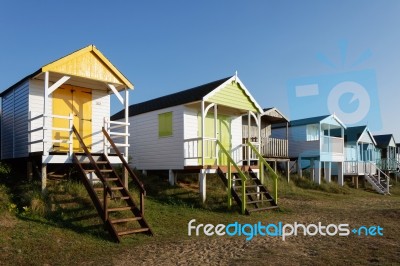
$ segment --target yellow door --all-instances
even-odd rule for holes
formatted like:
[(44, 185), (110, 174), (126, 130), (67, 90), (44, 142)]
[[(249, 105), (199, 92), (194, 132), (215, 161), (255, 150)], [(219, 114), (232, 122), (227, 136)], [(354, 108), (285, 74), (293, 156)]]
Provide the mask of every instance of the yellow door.
[[(68, 116), (73, 113), (73, 124), (83, 139), (86, 146), (91, 150), (92, 140), (92, 97), (90, 89), (67, 85), (63, 85), (53, 93), (53, 114), (55, 115)], [(69, 119), (53, 118), (53, 127), (58, 128), (69, 128)], [(69, 133), (64, 131), (57, 130), (53, 130), (53, 139), (69, 140)], [(68, 144), (64, 143), (59, 144), (55, 143), (54, 147), (54, 151), (65, 152), (69, 150)], [(74, 152), (81, 152), (83, 151), (75, 135), (73, 141), (73, 148)]]

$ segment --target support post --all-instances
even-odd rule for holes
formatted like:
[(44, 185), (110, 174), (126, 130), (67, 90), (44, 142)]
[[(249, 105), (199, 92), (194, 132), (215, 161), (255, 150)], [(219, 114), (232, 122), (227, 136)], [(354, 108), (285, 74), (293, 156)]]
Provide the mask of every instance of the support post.
[(343, 168), (343, 162), (339, 162), (337, 163), (338, 165), (338, 181), (339, 185), (343, 186), (344, 184)]
[(47, 142), (44, 140), (47, 140), (47, 129), (46, 131), (47, 125), (46, 121), (47, 119), (47, 114), (48, 98), (49, 80), (49, 72), (45, 72), (44, 85), (44, 97), (43, 116), (43, 155), (45, 156), (49, 155), (49, 152), (47, 148)]
[(227, 180), (228, 188), (227, 186), (228, 203), (228, 209), (231, 209), (232, 203), (232, 193), (231, 195), (232, 187), (232, 174), (231, 167), (231, 163), (228, 159), (228, 167), (226, 177), (227, 175)]
[(126, 189), (128, 189), (129, 179), (129, 175), (128, 170), (124, 167), (123, 179), (123, 183)]
[(354, 176), (354, 182), (355, 180), (354, 185), (357, 190), (359, 188), (359, 184), (358, 175)]
[(324, 162), (324, 175), (326, 182), (331, 182), (331, 162)]
[(42, 164), (41, 181), (41, 187), (42, 193), (46, 192), (47, 180), (47, 164), (42, 163), (44, 164)]
[[(217, 124), (218, 122), (217, 105), (218, 104), (214, 104), (213, 109), (214, 107), (214, 138), (217, 139), (218, 139), (218, 133), (219, 135), (218, 128)], [(216, 165), (219, 165), (219, 147), (215, 141), (215, 151), (216, 161)]]
[(290, 180), (290, 162), (289, 159), (286, 163), (286, 169), (287, 181), (289, 184)]
[(172, 186), (176, 184), (176, 177), (172, 169), (170, 169), (169, 172), (169, 184)]
[[(251, 140), (250, 134), (251, 132), (250, 128), (251, 126), (251, 118), (250, 111), (248, 111), (248, 135), (247, 142), (250, 142)], [(250, 156), (251, 150), (251, 149), (249, 145), (247, 145), (247, 162), (250, 167), (251, 163), (250, 161), (251, 159), (251, 154)]]
[(314, 163), (314, 178), (315, 182), (319, 185), (321, 184), (321, 161), (317, 160), (315, 160)]
[(125, 112), (125, 124), (126, 122), (125, 129), (125, 145), (126, 143), (125, 150), (125, 157), (127, 162), (129, 162), (129, 153), (128, 155), (129, 149), (128, 145), (129, 143), (129, 125), (128, 127), (129, 119), (129, 91), (127, 87), (125, 90), (125, 98), (124, 102)]
[(206, 200), (206, 174), (202, 169), (199, 174), (199, 185), (201, 201), (203, 204)]
[(302, 168), (301, 161), (302, 161), (301, 157), (298, 157), (297, 164), (298, 174), (301, 179), (302, 177)]
[(201, 148), (202, 146), (201, 153), (201, 161), (203, 167), (204, 165), (204, 153), (205, 145), (204, 141), (205, 131), (205, 118), (204, 105), (204, 101), (201, 101), (201, 134), (201, 144), (202, 142)]

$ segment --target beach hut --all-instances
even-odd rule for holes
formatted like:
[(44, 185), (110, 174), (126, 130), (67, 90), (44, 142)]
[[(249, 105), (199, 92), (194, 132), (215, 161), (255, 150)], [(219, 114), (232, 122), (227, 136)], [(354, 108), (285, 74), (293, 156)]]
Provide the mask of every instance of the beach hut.
[[(222, 179), (230, 184), (231, 178), (231, 167), (235, 173), (241, 176), (244, 188), (244, 176), (242, 172), (244, 163), (243, 149), (253, 149), (243, 144), (242, 125), (242, 116), (246, 115), (258, 125), (263, 111), (259, 105), (237, 75), (229, 77), (140, 103), (129, 106), (129, 121), (130, 125), (129, 132), (131, 136), (129, 153), (132, 157), (131, 165), (145, 172), (152, 170), (167, 170), (169, 174), (169, 182), (175, 185), (177, 173), (198, 173), (199, 177), (201, 200), (206, 201), (206, 178), (207, 174), (219, 173)], [(124, 110), (110, 117), (114, 121), (123, 121)], [(241, 210), (246, 212), (248, 208), (244, 198), (240, 203), (246, 210)], [(259, 139), (255, 145), (259, 148)], [(240, 197), (246, 198), (245, 192)]]
[(345, 152), (344, 171), (344, 175), (360, 176), (364, 176), (366, 174), (376, 174), (376, 161), (378, 154), (374, 137), (370, 131), (367, 126), (356, 126), (354, 127), (349, 127), (344, 131)]
[[(260, 127), (257, 126), (256, 121), (250, 119), (252, 122), (249, 128), (248, 123), (249, 117), (245, 114), (242, 118), (243, 129), (242, 131), (243, 143), (245, 143), (249, 137), (252, 142), (260, 142), (260, 153), (262, 154), (266, 161), (272, 163), (276, 173), (277, 169), (277, 164), (281, 163), (285, 164), (285, 168), (288, 181), (289, 179), (289, 167), (288, 144), (288, 130), (286, 130), (286, 134), (281, 138), (276, 138), (272, 137), (272, 127), (283, 126), (288, 129), (289, 120), (283, 113), (273, 106), (272, 108), (264, 108), (260, 118)], [(246, 155), (244, 150), (244, 159), (246, 162)], [(257, 131), (259, 127), (261, 131)]]
[[(329, 182), (331, 181), (332, 167), (337, 167), (338, 183), (343, 186), (343, 172), (344, 150), (344, 131), (346, 127), (335, 114), (289, 121), (289, 129), (284, 126), (272, 128), (272, 137), (279, 138), (285, 138), (288, 131), (289, 158), (297, 163), (298, 173), (301, 177), (303, 169), (308, 168), (312, 169), (314, 182), (321, 184), (321, 169), (324, 168), (324, 173), (325, 179)], [(335, 133), (339, 130), (339, 134)]]
[(395, 140), (393, 135), (391, 134), (384, 134), (382, 135), (374, 135), (374, 139), (376, 140), (377, 146), (380, 150), (380, 158), (377, 158), (377, 166), (384, 171), (388, 173), (396, 172), (399, 167), (399, 161), (397, 161), (397, 149)]
[[(133, 85), (95, 46), (90, 45), (45, 65), (0, 93), (2, 110), (1, 115), (1, 159), (11, 162), (28, 162), (28, 173), (32, 175), (32, 168), (41, 170), (42, 191), (45, 191), (48, 172), (49, 167), (56, 165), (60, 167), (73, 163), (81, 173), (82, 180), (99, 214), (114, 237), (118, 240), (120, 235), (133, 233), (138, 231), (130, 231), (118, 232), (115, 226), (120, 221), (109, 218), (108, 200), (103, 200), (108, 197), (115, 198), (117, 194), (127, 205), (134, 216), (132, 221), (139, 221), (142, 232), (151, 233), (142, 215), (143, 204), (138, 208), (134, 203), (126, 187), (127, 177), (124, 185), (111, 166), (112, 162), (121, 164), (132, 177), (132, 172), (125, 166), (128, 155), (128, 127), (127, 118), (121, 122), (110, 122), (110, 94), (115, 94), (127, 111), (129, 94), (129, 90), (133, 89)], [(102, 183), (104, 188), (99, 191), (93, 184), (92, 179)], [(144, 190), (140, 182), (133, 176), (134, 180), (140, 188), (141, 198), (143, 200)], [(119, 127), (119, 133), (111, 131), (114, 127)], [(119, 142), (115, 143), (112, 138), (119, 137)], [(124, 149), (120, 153), (119, 148)]]

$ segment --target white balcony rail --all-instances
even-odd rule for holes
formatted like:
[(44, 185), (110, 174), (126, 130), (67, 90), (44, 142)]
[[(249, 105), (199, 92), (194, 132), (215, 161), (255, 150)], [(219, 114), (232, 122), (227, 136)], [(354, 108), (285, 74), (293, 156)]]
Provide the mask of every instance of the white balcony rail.
[[(129, 142), (129, 138), (130, 134), (129, 131), (129, 127), (130, 123), (128, 122), (111, 121), (107, 118), (104, 118), (104, 128), (107, 132), (110, 137), (114, 142), (116, 147), (120, 147), (124, 148), (124, 154), (123, 154), (126, 160), (128, 160), (128, 150), (130, 146)], [(112, 149), (111, 145), (107, 139), (103, 134), (103, 150), (104, 154), (108, 155), (108, 154), (112, 153)]]
[[(34, 114), (30, 110), (28, 120), (28, 134), (29, 138), (28, 142), (29, 148), (29, 152), (33, 151), (32, 150), (32, 145), (40, 143), (44, 146), (42, 146), (43, 155), (48, 155), (53, 149), (54, 143), (64, 144), (68, 144), (68, 152), (70, 156), (73, 152), (73, 133), (72, 129), (73, 123), (73, 113), (68, 116), (55, 115), (51, 114)], [(53, 119), (59, 119), (68, 121), (68, 127), (55, 127), (46, 125), (50, 122), (45, 120), (51, 120), (51, 124), (53, 124)], [(66, 136), (55, 138), (53, 136), (53, 131), (58, 131), (60, 135), (64, 132), (67, 132)]]
[(344, 174), (353, 174), (358, 175), (371, 174), (375, 174), (377, 170), (376, 164), (372, 162), (362, 161), (345, 161), (344, 164), (344, 170), (343, 168)]
[(344, 142), (343, 138), (326, 136), (323, 136), (321, 139), (321, 152), (323, 152), (335, 154), (343, 154), (344, 150)]

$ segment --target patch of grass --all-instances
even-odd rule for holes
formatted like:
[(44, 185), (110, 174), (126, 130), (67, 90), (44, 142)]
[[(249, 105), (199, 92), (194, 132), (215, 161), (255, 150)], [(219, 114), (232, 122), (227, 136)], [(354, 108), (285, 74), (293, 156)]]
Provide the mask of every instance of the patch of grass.
[[(165, 178), (155, 175), (146, 176), (138, 175), (144, 183), (147, 193), (145, 201), (145, 216), (156, 236), (136, 235), (123, 238), (123, 242), (118, 245), (113, 243), (109, 235), (104, 229), (95, 209), (83, 185), (75, 181), (67, 181), (49, 184), (47, 194), (41, 195), (38, 182), (26, 182), (21, 179), (15, 179), (12, 185), (0, 178), (0, 225), (2, 229), (0, 236), (0, 261), (5, 264), (59, 264), (63, 265), (79, 262), (79, 264), (130, 264), (134, 261), (152, 264), (162, 262), (168, 264), (243, 264), (270, 261), (279, 264), (329, 264), (333, 261), (337, 264), (400, 264), (398, 244), (400, 233), (398, 229), (398, 219), (400, 215), (400, 186), (396, 183), (392, 188), (392, 196), (383, 196), (374, 192), (339, 186), (333, 183), (316, 186), (307, 179), (303, 180), (293, 177), (290, 183), (281, 177), (278, 184), (280, 212), (255, 213), (250, 216), (241, 215), (236, 204), (231, 210), (227, 210), (226, 190), (219, 177), (211, 175), (207, 177), (207, 200), (204, 204), (200, 202), (197, 175), (178, 176), (178, 185), (170, 186)], [(284, 242), (279, 239), (259, 236), (247, 243), (242, 237), (233, 238), (221, 237), (188, 237), (187, 232), (188, 221), (196, 218), (196, 223), (226, 224), (236, 222), (253, 224), (260, 221), (264, 223), (292, 223), (296, 221), (303, 223), (348, 223), (352, 226), (371, 225), (381, 225), (384, 229), (385, 237), (292, 237)], [(137, 200), (137, 189), (131, 186), (131, 191)], [(268, 188), (272, 189), (273, 181), (267, 179)], [(30, 211), (23, 211), (26, 205)], [(13, 204), (18, 207), (8, 209)]]

